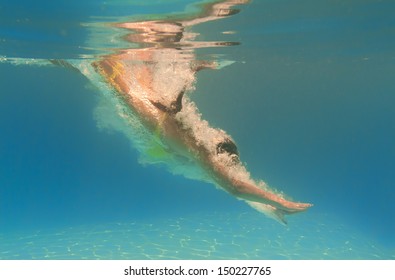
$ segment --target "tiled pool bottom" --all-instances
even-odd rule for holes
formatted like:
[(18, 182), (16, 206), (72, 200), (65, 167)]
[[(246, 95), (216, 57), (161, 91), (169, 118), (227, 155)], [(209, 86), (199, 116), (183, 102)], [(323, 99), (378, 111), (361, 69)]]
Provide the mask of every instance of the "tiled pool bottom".
[(170, 259), (324, 259), (395, 259), (395, 251), (383, 248), (380, 244), (376, 244), (361, 233), (354, 232), (346, 226), (338, 224), (335, 220), (323, 215), (305, 213), (291, 218), (289, 227), (285, 227), (254, 212), (240, 214), (228, 213), (200, 214), (182, 218), (152, 221), (148, 222), (128, 222), (116, 223), (93, 226), (81, 226), (55, 230), (46, 230), (27, 233), (0, 235), (0, 259)]

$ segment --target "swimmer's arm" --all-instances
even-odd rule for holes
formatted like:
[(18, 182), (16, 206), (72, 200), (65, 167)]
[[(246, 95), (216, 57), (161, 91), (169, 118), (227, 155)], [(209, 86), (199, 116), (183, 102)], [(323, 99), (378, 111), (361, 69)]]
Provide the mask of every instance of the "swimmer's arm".
[(242, 199), (249, 201), (262, 203), (270, 205), (278, 209), (283, 210), (288, 213), (294, 213), (303, 211), (312, 206), (312, 204), (304, 203), (299, 203), (286, 200), (270, 192), (265, 191), (254, 185), (250, 183), (245, 182), (235, 179), (231, 179), (231, 187), (227, 188), (230, 193), (235, 196)]
[(213, 174), (216, 179), (217, 183), (225, 190), (237, 198), (252, 202), (256, 202), (273, 206), (277, 209), (283, 210), (287, 214), (295, 213), (307, 210), (313, 204), (304, 203), (300, 203), (289, 201), (271, 192), (262, 189), (252, 183), (240, 180), (231, 175), (224, 166), (219, 165), (212, 162), (208, 165), (215, 166), (214, 168), (215, 172)]

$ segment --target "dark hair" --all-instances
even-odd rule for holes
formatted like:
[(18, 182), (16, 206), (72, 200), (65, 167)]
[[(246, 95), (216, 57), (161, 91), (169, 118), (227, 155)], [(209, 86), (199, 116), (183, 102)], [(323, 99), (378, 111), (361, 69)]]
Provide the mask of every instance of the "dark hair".
[(225, 153), (225, 152), (229, 154), (230, 155), (235, 155), (239, 156), (238, 150), (237, 147), (233, 141), (228, 138), (225, 138), (222, 142), (218, 143), (216, 148), (217, 152), (217, 154)]

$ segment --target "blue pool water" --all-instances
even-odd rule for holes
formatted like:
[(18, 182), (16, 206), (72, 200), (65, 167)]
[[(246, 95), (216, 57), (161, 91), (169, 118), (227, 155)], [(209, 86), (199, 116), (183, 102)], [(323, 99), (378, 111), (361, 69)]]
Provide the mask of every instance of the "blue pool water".
[(288, 226), (283, 226), (207, 183), (174, 175), (162, 165), (141, 164), (141, 154), (128, 137), (113, 127), (119, 120), (99, 89), (73, 68), (48, 66), (47, 59), (91, 60), (120, 48), (136, 47), (124, 41), (120, 33), (103, 23), (195, 16), (200, 11), (194, 0), (104, 2), (93, 0), (76, 2), (66, 1), (8, 1), (0, 0), (0, 213), (0, 259), (395, 259), (395, 113), (394, 104), (395, 20), (392, 15), (395, 5), (392, 1), (358, 0), (346, 1), (282, 1), (256, 0), (237, 7), (241, 13), (191, 27), (200, 42), (239, 42), (235, 46), (195, 49), (198, 58), (234, 63), (217, 71), (206, 70), (198, 73), (194, 91), (191, 96), (205, 119), (213, 126), (226, 130), (237, 143), (243, 161), (254, 178), (259, 178), (296, 200), (315, 204), (308, 211), (288, 218)]

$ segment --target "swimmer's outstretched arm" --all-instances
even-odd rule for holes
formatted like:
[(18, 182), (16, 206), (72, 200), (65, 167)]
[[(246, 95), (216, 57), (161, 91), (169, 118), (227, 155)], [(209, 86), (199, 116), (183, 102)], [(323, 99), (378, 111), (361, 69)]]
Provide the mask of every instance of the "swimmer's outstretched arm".
[(295, 213), (307, 210), (313, 204), (305, 203), (301, 203), (289, 201), (284, 199), (279, 196), (272, 193), (264, 190), (250, 183), (245, 182), (235, 179), (231, 179), (231, 185), (227, 189), (231, 194), (237, 197), (248, 201), (257, 202), (270, 205), (276, 208), (284, 211), (288, 214)]
[(277, 209), (282, 210), (285, 214), (289, 214), (301, 212), (306, 210), (313, 205), (312, 204), (306, 203), (301, 203), (289, 201), (275, 194), (262, 189), (252, 183), (240, 180), (232, 176), (228, 172), (225, 167), (216, 165), (214, 169), (216, 174), (217, 182), (222, 188), (234, 196), (241, 199), (252, 202), (256, 202), (272, 206)]

